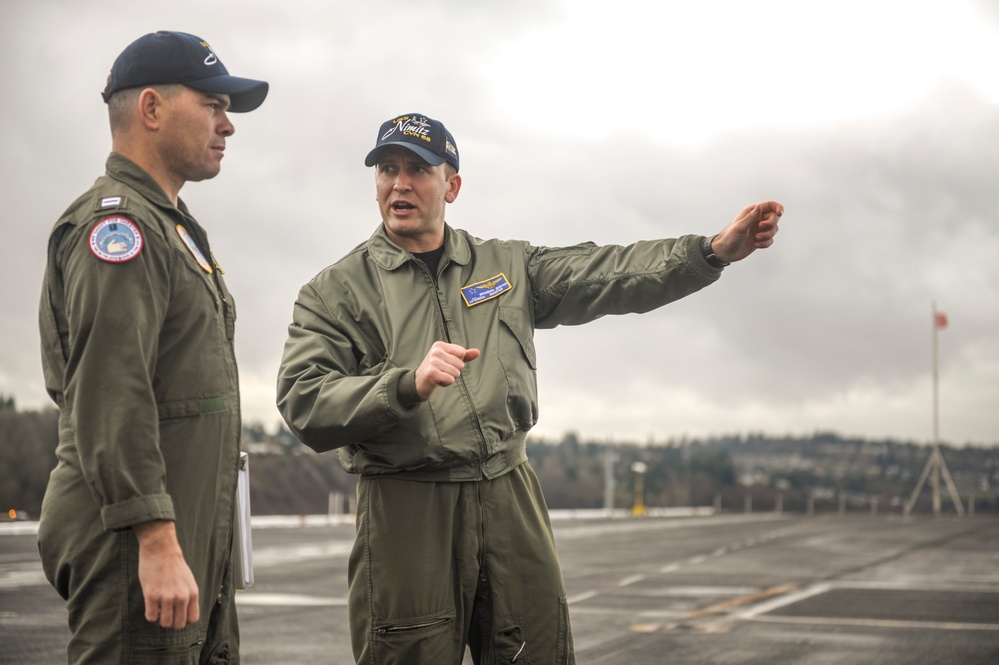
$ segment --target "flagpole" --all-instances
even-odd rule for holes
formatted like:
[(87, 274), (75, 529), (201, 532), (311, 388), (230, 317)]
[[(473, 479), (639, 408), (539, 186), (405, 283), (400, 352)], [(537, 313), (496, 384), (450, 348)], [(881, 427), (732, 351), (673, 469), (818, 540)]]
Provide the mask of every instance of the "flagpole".
[(904, 515), (909, 516), (925, 482), (929, 478), (931, 483), (934, 515), (938, 517), (941, 513), (940, 478), (942, 474), (958, 515), (963, 517), (964, 509), (959, 494), (940, 451), (939, 444), (939, 389), (938, 366), (938, 345), (937, 340), (938, 330), (947, 326), (947, 315), (937, 312), (935, 300), (932, 304), (932, 357), (933, 427), (932, 450), (916, 487), (904, 508)]
[(938, 330), (940, 327), (940, 320), (935, 301), (932, 302), (932, 361), (933, 383), (933, 442), (935, 446), (939, 444), (939, 397), (938, 342)]
[(932, 303), (932, 316), (931, 320), (932, 336), (932, 375), (933, 397), (933, 426), (932, 457), (935, 461), (932, 470), (931, 480), (933, 509), (934, 515), (938, 517), (941, 513), (940, 488), (940, 469), (939, 462), (940, 458), (939, 443), (939, 400), (938, 339), (939, 319), (935, 299)]

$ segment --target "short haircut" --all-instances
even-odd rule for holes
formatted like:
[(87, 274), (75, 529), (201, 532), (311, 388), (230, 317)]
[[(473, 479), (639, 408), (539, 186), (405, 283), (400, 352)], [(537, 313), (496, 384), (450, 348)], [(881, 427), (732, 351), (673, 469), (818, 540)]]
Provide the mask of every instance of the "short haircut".
[(114, 93), (108, 101), (109, 121), (112, 135), (127, 129), (131, 121), (131, 113), (142, 90), (152, 88), (163, 97), (169, 99), (175, 97), (181, 90), (183, 84), (157, 84), (147, 86), (135, 87), (121, 90)]

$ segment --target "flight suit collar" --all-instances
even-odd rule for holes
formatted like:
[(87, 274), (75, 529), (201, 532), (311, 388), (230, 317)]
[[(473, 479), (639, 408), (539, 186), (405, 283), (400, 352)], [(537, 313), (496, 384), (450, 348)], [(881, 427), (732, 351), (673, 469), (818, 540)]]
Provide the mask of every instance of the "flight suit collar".
[[(383, 225), (379, 226), (369, 240), (368, 247), (370, 255), (377, 265), (388, 271), (393, 271), (414, 258), (412, 254), (395, 244), (388, 236)], [(471, 252), (467, 239), (461, 234), (456, 232), (445, 223), (445, 245), (442, 259), (465, 266), (471, 259)]]
[[(111, 152), (106, 162), (106, 172), (112, 178), (137, 191), (150, 202), (161, 208), (174, 209), (173, 203), (155, 180), (139, 166), (119, 153)], [(178, 200), (176, 208), (188, 215), (186, 206), (182, 200)]]

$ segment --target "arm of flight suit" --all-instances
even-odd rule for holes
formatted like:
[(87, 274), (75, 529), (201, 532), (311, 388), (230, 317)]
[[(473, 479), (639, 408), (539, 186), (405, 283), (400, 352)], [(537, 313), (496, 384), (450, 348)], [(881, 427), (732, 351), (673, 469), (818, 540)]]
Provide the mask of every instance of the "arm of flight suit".
[(609, 314), (640, 313), (649, 311), (693, 293), (717, 280), (722, 269), (711, 266), (700, 250), (701, 236), (684, 236), (678, 239), (641, 241), (628, 246), (599, 246), (589, 243), (563, 248), (534, 247), (529, 250), (528, 265), (535, 305), (535, 328), (582, 324)]
[(336, 320), (330, 309), (312, 284), (305, 284), (295, 304), (278, 378), (277, 393), (278, 407), (289, 427), (297, 437), (316, 452), (323, 452), (365, 439), (390, 428), (400, 420), (412, 415), (420, 406), (415, 390), (414, 370), (380, 364), (363, 373), (359, 368), (347, 326)]
[(119, 529), (152, 519), (174, 519), (173, 503), (166, 491), (165, 467), (159, 445), (159, 419), (153, 387), (160, 331), (165, 318), (170, 286), (170, 255), (161, 236), (144, 230), (144, 246), (136, 257), (121, 263), (110, 263), (95, 257), (88, 244), (91, 224), (68, 233), (62, 241), (59, 263), (64, 283), (69, 344), (65, 381), (65, 398), (72, 415), (72, 423), (84, 478), (100, 505), (105, 529)]

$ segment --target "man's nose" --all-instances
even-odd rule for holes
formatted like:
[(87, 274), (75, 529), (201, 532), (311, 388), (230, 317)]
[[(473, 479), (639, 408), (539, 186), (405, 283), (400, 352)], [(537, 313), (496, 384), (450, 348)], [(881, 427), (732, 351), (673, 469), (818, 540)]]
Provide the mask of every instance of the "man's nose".
[(228, 114), (223, 113), (218, 129), (219, 134), (226, 137), (233, 135), (235, 131), (235, 127), (229, 119)]
[(410, 181), (404, 172), (400, 171), (395, 178), (394, 189), (398, 191), (407, 191), (411, 189), (410, 185)]

